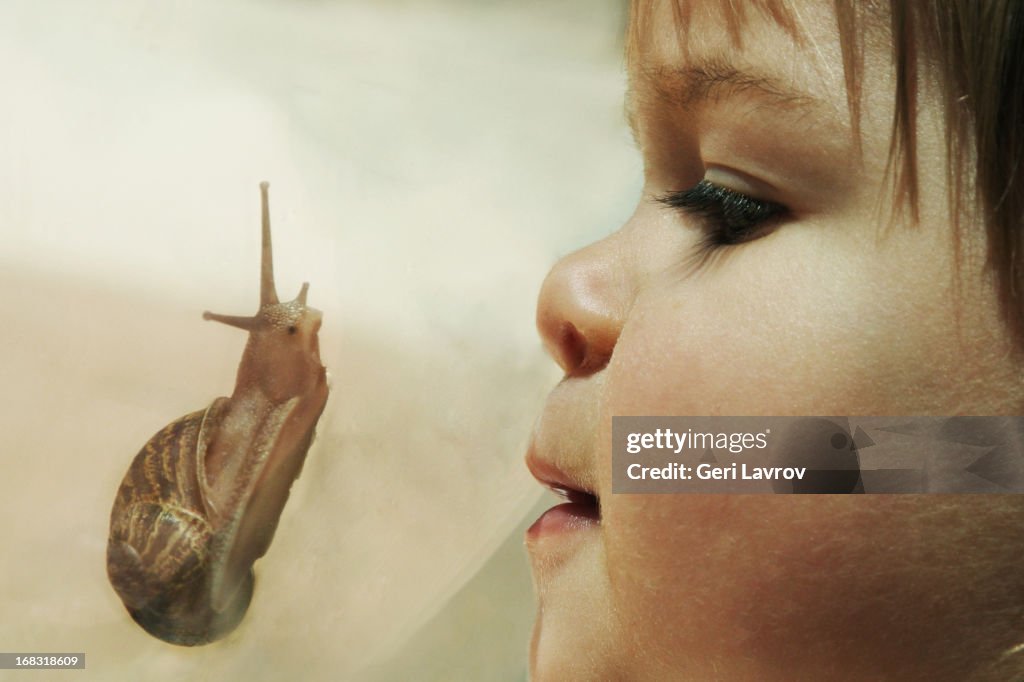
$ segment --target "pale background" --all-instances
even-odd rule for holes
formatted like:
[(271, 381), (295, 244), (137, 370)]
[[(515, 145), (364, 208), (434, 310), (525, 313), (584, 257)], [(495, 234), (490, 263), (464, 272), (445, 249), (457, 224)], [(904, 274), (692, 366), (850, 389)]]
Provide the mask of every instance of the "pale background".
[[(534, 605), (521, 533), (550, 500), (521, 465), (529, 429), (558, 373), (543, 353), (532, 322), (539, 282), (556, 258), (616, 228), (629, 212), (639, 189), (640, 167), (622, 121), (621, 1), (245, 1), (5, 0), (0, 5), (0, 390), (4, 399), (0, 413), (0, 651), (86, 652), (87, 671), (0, 673), (2, 679), (147, 680), (523, 680)], [(133, 624), (106, 580), (104, 558), (109, 512), (118, 484), (135, 452), (164, 424), (230, 391), (245, 334), (201, 320), (201, 310), (250, 315), (257, 308), (260, 180), (270, 181), (279, 292), (290, 299), (308, 279), (310, 304), (323, 310), (322, 355), (333, 379), (331, 399), (268, 556), (258, 562), (256, 595), (242, 626), (220, 643), (193, 649), (163, 645)]]

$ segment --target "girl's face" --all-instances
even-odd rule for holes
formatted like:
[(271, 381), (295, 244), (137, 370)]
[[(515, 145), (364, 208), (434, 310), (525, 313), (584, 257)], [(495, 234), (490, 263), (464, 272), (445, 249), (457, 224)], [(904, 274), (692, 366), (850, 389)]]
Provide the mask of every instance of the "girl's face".
[(893, 195), (894, 180), (886, 175), (894, 107), (889, 38), (880, 22), (865, 35), (858, 137), (853, 133), (835, 16), (830, 1), (793, 3), (799, 39), (751, 6), (736, 34), (716, 2), (687, 8), (681, 28), (669, 0), (654, 1), (631, 63), (627, 108), (645, 164), (645, 187), (634, 214), (618, 232), (559, 261), (543, 285), (537, 315), (541, 335), (567, 377), (553, 390), (534, 434), (527, 463), (542, 482), (595, 495), (600, 509), (584, 497), (535, 523), (527, 536), (540, 605), (531, 651), (534, 680), (966, 679), (969, 670), (1015, 644), (1012, 608), (1024, 603), (1024, 573), (1018, 570), (1024, 507), (1013, 498), (926, 496), (805, 496), (611, 495), (611, 420), (614, 415), (894, 415), (1013, 414), (1022, 408), (1019, 373), (997, 306), (994, 279), (984, 268), (985, 240), (981, 225), (966, 224), (957, 242), (947, 200), (945, 136), (935, 98), (925, 78), (918, 88), (919, 221)]

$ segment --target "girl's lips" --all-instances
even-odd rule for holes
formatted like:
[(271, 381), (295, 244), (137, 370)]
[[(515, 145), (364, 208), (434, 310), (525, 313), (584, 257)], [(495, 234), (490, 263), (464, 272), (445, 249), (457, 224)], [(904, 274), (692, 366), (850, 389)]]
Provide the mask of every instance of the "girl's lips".
[(564, 469), (552, 462), (538, 455), (536, 447), (532, 445), (526, 457), (526, 466), (534, 478), (557, 494), (568, 499), (572, 495), (582, 495), (597, 498), (594, 488), (586, 479), (590, 478), (582, 471), (577, 471), (573, 474), (566, 473), (572, 469)]
[(549, 536), (600, 525), (600, 507), (598, 497), (578, 483), (553, 464), (539, 458), (532, 449), (526, 459), (527, 466), (536, 479), (566, 501), (553, 507), (542, 514), (527, 531), (527, 540), (534, 542), (545, 536)]
[(556, 505), (545, 512), (530, 526), (526, 533), (528, 541), (535, 541), (545, 536), (554, 536), (555, 534), (578, 530), (598, 525), (600, 521), (600, 512), (595, 497), (592, 502), (586, 501), (571, 501)]

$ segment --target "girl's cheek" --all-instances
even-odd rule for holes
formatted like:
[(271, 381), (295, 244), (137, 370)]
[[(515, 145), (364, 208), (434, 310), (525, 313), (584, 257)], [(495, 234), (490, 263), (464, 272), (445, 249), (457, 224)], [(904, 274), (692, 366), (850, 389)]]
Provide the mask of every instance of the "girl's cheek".
[[(841, 377), (851, 375), (839, 363), (854, 364), (858, 333), (857, 304), (850, 295), (837, 292), (848, 285), (791, 266), (780, 276), (776, 268), (736, 250), (724, 260), (688, 277), (671, 270), (660, 276), (639, 295), (624, 327), (608, 369), (607, 412), (618, 415), (788, 414), (812, 406), (817, 410), (846, 401)], [(836, 381), (827, 375), (840, 374)]]
[[(611, 600), (620, 616), (619, 626), (666, 666), (698, 676), (734, 666), (750, 679), (769, 679), (763, 675), (779, 666), (792, 674), (786, 679), (812, 679), (803, 672), (838, 669), (865, 675), (892, 663), (921, 664), (914, 658), (942, 639), (944, 630), (957, 627), (944, 601), (964, 579), (955, 562), (956, 543), (945, 542), (950, 527), (956, 527), (958, 510), (922, 496), (794, 496), (637, 495), (612, 497), (607, 503), (604, 529)], [(924, 571), (930, 557), (944, 557), (941, 564)], [(915, 629), (906, 628), (907, 613), (914, 613)], [(941, 659), (941, 650), (928, 653)], [(743, 670), (744, 661), (755, 667)]]
[[(948, 254), (937, 248), (936, 236), (898, 226), (899, 234), (880, 241), (874, 227), (841, 221), (784, 226), (764, 239), (721, 252), (696, 271), (684, 266), (689, 253), (674, 243), (656, 251), (661, 261), (638, 290), (617, 342), (608, 372), (602, 413), (609, 415), (681, 415), (892, 414), (942, 411), (933, 401), (952, 392), (937, 393), (936, 381), (950, 381), (950, 374), (935, 375), (935, 366), (949, 360), (954, 321), (949, 285)], [(665, 257), (676, 248), (675, 261)]]

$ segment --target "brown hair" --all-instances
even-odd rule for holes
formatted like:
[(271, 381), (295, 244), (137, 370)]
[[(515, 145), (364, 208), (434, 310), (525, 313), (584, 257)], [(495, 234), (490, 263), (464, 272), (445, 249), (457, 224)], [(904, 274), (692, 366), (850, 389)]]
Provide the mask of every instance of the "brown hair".
[[(1020, 348), (1024, 348), (1024, 168), (1020, 168), (1024, 154), (1024, 3), (1020, 0), (944, 0), (893, 2), (834, 0), (854, 134), (858, 134), (861, 58), (865, 27), (886, 20), (891, 34), (896, 86), (894, 120), (889, 162), (899, 207), (907, 206), (916, 220), (918, 213), (918, 186), (916, 128), (918, 75), (931, 76), (939, 87), (947, 131), (947, 151), (951, 214), (959, 227), (962, 215), (980, 216), (988, 232), (988, 263), (997, 273), (1001, 311)], [(738, 41), (746, 13), (751, 10), (770, 17), (799, 41), (798, 29), (785, 0), (721, 1), (728, 31)], [(627, 36), (627, 60), (635, 59), (653, 0), (632, 1)], [(689, 3), (672, 0), (677, 25), (688, 25)]]

